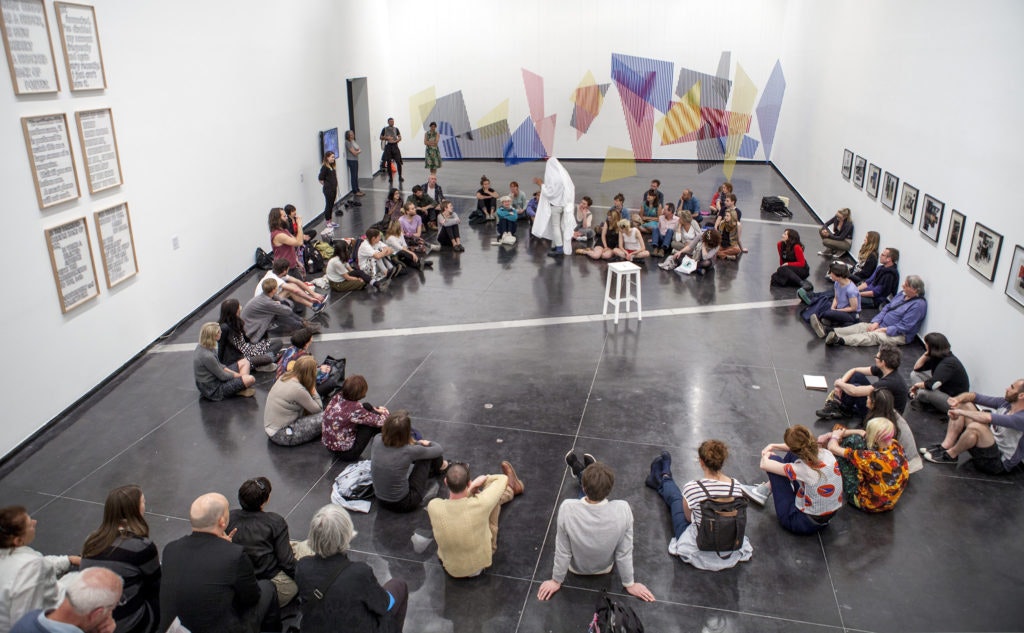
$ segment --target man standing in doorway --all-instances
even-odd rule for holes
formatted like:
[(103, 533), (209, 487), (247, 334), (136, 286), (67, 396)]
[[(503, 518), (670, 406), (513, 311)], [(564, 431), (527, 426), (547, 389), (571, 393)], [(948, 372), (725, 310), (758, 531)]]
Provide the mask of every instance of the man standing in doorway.
[(396, 163), (400, 184), (404, 182), (404, 178), (402, 174), (403, 163), (398, 144), (402, 139), (400, 131), (394, 124), (394, 118), (388, 118), (387, 122), (387, 126), (382, 129), (380, 136), (380, 140), (384, 143), (382, 159), (383, 166), (389, 178), (389, 183), (393, 186), (394, 182), (391, 167), (391, 160)]

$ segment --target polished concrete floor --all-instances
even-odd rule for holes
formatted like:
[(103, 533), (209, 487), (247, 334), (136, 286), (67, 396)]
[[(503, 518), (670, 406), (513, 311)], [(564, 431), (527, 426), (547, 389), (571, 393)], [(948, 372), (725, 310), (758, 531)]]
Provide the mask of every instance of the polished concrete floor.
[[(732, 449), (725, 471), (745, 482), (759, 482), (758, 451), (798, 422), (820, 433), (831, 425), (814, 421), (822, 394), (803, 389), (802, 373), (821, 373), (832, 379), (850, 366), (871, 364), (872, 349), (825, 348), (798, 318), (792, 290), (769, 288), (768, 277), (777, 264), (775, 245), (785, 225), (812, 237), (816, 220), (769, 165), (737, 165), (733, 178), (744, 215), (744, 242), (751, 252), (702, 279), (682, 277), (649, 264), (642, 274), (644, 320), (600, 318), (607, 266), (580, 257), (546, 258), (547, 243), (528, 239), (528, 225), (519, 225), (520, 242), (512, 249), (491, 246), (493, 224), (462, 225), (466, 252), (434, 254), (435, 270), (399, 278), (387, 293), (334, 294), (320, 318), (325, 330), (313, 352), (347, 357), (349, 373), (367, 376), (370, 402), (411, 410), (416, 428), (445, 447), (446, 456), (471, 463), (474, 474), (496, 472), (503, 458), (515, 464), (527, 490), (502, 511), (500, 543), (492, 568), (476, 579), (452, 580), (440, 568), (433, 545), (418, 553), (409, 537), (430, 527), (425, 511), (402, 517), (374, 508), (355, 516), (354, 558), (369, 562), (382, 582), (395, 575), (411, 586), (406, 632), (569, 632), (587, 627), (599, 589), (623, 593), (617, 577), (570, 577), (549, 603), (536, 600), (537, 585), (551, 576), (556, 506), (575, 488), (562, 460), (569, 448), (594, 453), (618, 473), (613, 497), (629, 500), (635, 517), (635, 576), (656, 594), (656, 604), (632, 603), (650, 631), (1024, 631), (1024, 546), (1016, 530), (1024, 521), (1024, 476), (986, 477), (963, 461), (958, 468), (925, 464), (893, 512), (873, 517), (847, 507), (820, 536), (796, 537), (779, 528), (772, 508), (750, 510), (747, 532), (756, 552), (750, 561), (718, 573), (699, 571), (669, 556), (670, 520), (660, 497), (642, 485), (650, 460), (665, 448), (672, 452), (678, 481), (697, 476), (696, 448), (704, 438), (722, 438)], [(113, 380), (21, 454), (8, 457), (0, 483), (0, 503), (25, 505), (39, 522), (36, 547), (45, 553), (77, 553), (85, 536), (98, 523), (107, 490), (129, 482), (143, 486), (154, 540), (161, 546), (188, 532), (187, 510), (196, 495), (215, 489), (233, 500), (239, 483), (252, 476), (267, 475), (275, 487), (268, 508), (287, 517), (294, 537), (304, 537), (314, 510), (329, 502), (332, 479), (343, 469), (319, 443), (288, 449), (269, 444), (262, 427), (262, 409), (272, 377), (259, 373), (256, 398), (200, 403), (193, 384), (190, 359), (201, 322), (215, 320), (220, 299), (250, 297), (259, 275), (251, 273)], [(598, 220), (617, 190), (635, 207), (652, 177), (660, 178), (669, 201), (689, 186), (705, 204), (723, 175), (718, 167), (699, 174), (694, 163), (644, 164), (635, 178), (600, 185), (601, 162), (568, 162), (579, 194), (594, 197)], [(502, 191), (516, 178), (529, 196), (541, 164), (446, 163), (439, 180), (465, 219), (482, 172)], [(345, 213), (339, 235), (352, 235), (381, 217), (387, 180), (363, 180), (364, 205)], [(793, 196), (794, 219), (781, 224), (758, 214), (760, 197), (775, 194)], [(921, 446), (939, 441), (944, 430), (936, 417), (909, 410), (906, 414)], [(418, 161), (409, 161), (406, 188), (426, 179)], [(825, 261), (812, 255), (812, 280), (824, 287)], [(922, 349), (916, 343), (904, 349), (904, 376)], [(1004, 385), (976, 385), (981, 392), (1001, 393)], [(904, 272), (920, 272), (912, 261), (901, 263)], [(258, 208), (251, 221), (262, 222), (266, 211)], [(862, 232), (868, 219), (854, 218)]]

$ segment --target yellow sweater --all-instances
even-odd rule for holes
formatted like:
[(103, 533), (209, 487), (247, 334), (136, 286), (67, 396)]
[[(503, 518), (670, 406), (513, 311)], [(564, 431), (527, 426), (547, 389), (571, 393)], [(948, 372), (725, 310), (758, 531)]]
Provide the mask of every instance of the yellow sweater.
[(494, 508), (498, 505), (509, 481), (505, 475), (489, 475), (483, 487), (476, 495), (453, 500), (435, 498), (428, 503), (427, 510), (438, 547), (438, 555), (447, 573), (456, 578), (471, 576), (492, 565), (491, 533), (489, 527), (489, 517)]

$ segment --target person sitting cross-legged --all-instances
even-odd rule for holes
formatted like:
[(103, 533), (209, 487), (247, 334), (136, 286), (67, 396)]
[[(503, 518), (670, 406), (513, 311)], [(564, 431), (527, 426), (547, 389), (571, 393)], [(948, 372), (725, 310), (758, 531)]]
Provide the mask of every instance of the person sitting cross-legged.
[(472, 480), (468, 464), (454, 463), (449, 466), (444, 479), (450, 493), (449, 499), (433, 498), (426, 507), (438, 548), (438, 557), (447, 573), (456, 578), (475, 577), (491, 565), (493, 553), (497, 551), (498, 523), (501, 507), (523, 492), (524, 486), (509, 461), (503, 461), (501, 465), (502, 475), (483, 475)]
[(909, 275), (904, 282), (901, 292), (889, 303), (885, 305), (869, 324), (862, 322), (828, 331), (825, 339), (826, 345), (870, 346), (887, 342), (897, 345), (902, 345), (915, 338), (927, 313), (927, 302), (925, 298), (925, 284), (918, 275)]
[[(895, 371), (899, 368), (902, 357), (898, 349), (892, 344), (881, 344), (878, 349), (872, 366), (856, 367), (847, 370), (842, 377), (835, 381), (833, 391), (829, 393), (824, 407), (816, 412), (818, 418), (828, 420), (855, 416), (861, 419), (867, 412), (867, 396), (876, 389), (887, 388), (894, 395), (896, 411), (902, 413), (907, 403), (907, 388), (903, 378)], [(867, 380), (869, 375), (877, 377), (877, 381), (873, 385)]]
[[(1024, 459), (1024, 379), (1019, 379), (1008, 387), (1002, 397), (986, 396), (972, 391), (949, 399), (948, 423), (946, 436), (940, 444), (920, 449), (926, 461), (938, 464), (956, 464), (961, 453), (968, 452), (976, 469), (983, 473), (993, 475), (1009, 473)], [(986, 407), (993, 411), (983, 411), (978, 407)]]
[(250, 374), (250, 362), (243, 357), (231, 365), (223, 365), (218, 361), (216, 353), (217, 344), (222, 334), (220, 324), (216, 322), (208, 322), (201, 327), (199, 342), (193, 354), (193, 367), (196, 386), (202, 397), (214, 401), (220, 401), (229, 396), (251, 397), (256, 394), (253, 388), (256, 379)]
[(865, 512), (875, 513), (893, 510), (909, 482), (910, 467), (902, 446), (896, 439), (896, 425), (890, 420), (878, 417), (868, 420), (865, 430), (847, 429), (839, 425), (831, 432), (820, 437), (818, 442), (835, 455), (842, 474), (845, 499), (853, 506)]
[(609, 573), (616, 566), (626, 593), (652, 603), (656, 598), (645, 585), (633, 580), (633, 515), (628, 502), (621, 500), (607, 500), (615, 480), (614, 470), (585, 453), (583, 463), (571, 450), (565, 457), (573, 475), (581, 485), (580, 498), (565, 499), (558, 508), (557, 531), (552, 578), (542, 583), (537, 594), (538, 600), (547, 600), (560, 589), (569, 570), (578, 575), (597, 575)]
[(749, 539), (744, 535), (741, 547), (724, 557), (715, 551), (702, 551), (697, 545), (697, 535), (702, 518), (701, 503), (709, 499), (743, 496), (741, 485), (721, 471), (729, 452), (727, 446), (719, 440), (705, 440), (698, 449), (698, 461), (704, 477), (686, 483), (681, 492), (672, 475), (670, 453), (664, 452), (652, 462), (650, 473), (645, 483), (649, 487), (657, 491), (669, 509), (673, 526), (673, 537), (669, 544), (669, 553), (700, 569), (715, 571), (732, 567), (743, 561), (749, 560), (753, 552)]

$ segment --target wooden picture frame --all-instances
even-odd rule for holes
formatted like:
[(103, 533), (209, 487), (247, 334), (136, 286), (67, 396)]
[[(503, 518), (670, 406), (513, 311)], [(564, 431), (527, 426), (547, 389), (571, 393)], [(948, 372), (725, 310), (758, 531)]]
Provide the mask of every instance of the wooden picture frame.
[(75, 115), (79, 139), (86, 165), (89, 192), (93, 194), (122, 185), (123, 180), (116, 135), (110, 108), (76, 112)]
[(43, 0), (0, 0), (0, 26), (15, 95), (26, 95), (56, 93), (60, 90), (47, 14)]
[(865, 191), (870, 198), (877, 199), (881, 182), (881, 168), (875, 164), (871, 164), (868, 169), (867, 181), (866, 182)]
[(895, 210), (895, 203), (899, 186), (899, 178), (889, 172), (885, 172), (881, 194), (881, 203), (891, 211)]
[(1024, 248), (1020, 245), (1015, 245), (1014, 254), (1011, 262), (1010, 269), (1005, 290), (1006, 295), (1024, 308)]
[(61, 113), (34, 117), (25, 117), (21, 119), (25, 137), (26, 147), (32, 169), (37, 199), (41, 210), (72, 200), (78, 199), (81, 195), (77, 175), (77, 169), (71, 144), (66, 115)]
[(945, 247), (946, 251), (951, 254), (954, 258), (958, 258), (966, 228), (966, 219), (964, 214), (954, 209), (951, 212), (950, 221), (948, 225)]
[(863, 188), (865, 179), (867, 162), (865, 158), (860, 156), (857, 156), (854, 161), (852, 182), (856, 188)]
[(100, 290), (95, 268), (87, 222), (84, 216), (44, 231), (62, 313), (66, 313), (99, 295)]
[(95, 10), (93, 6), (62, 2), (55, 2), (54, 4), (71, 92), (90, 90), (101, 90), (107, 87), (99, 35), (96, 23)]
[(912, 227), (915, 222), (917, 206), (917, 201), (919, 194), (919, 190), (908, 183), (904, 182), (900, 205), (899, 216)]
[(922, 206), (922, 214), (919, 226), (919, 231), (934, 242), (938, 242), (940, 230), (944, 213), (945, 204), (926, 193)]
[(109, 289), (138, 274), (138, 265), (128, 204), (125, 202), (94, 213), (94, 218), (107, 287)]
[(974, 270), (988, 281), (994, 280), (1003, 241), (1003, 236), (984, 225), (976, 222), (974, 226), (970, 250), (968, 254), (968, 266)]
[(844, 149), (843, 159), (841, 172), (844, 179), (848, 180), (850, 179), (854, 155), (852, 151), (847, 149)]

